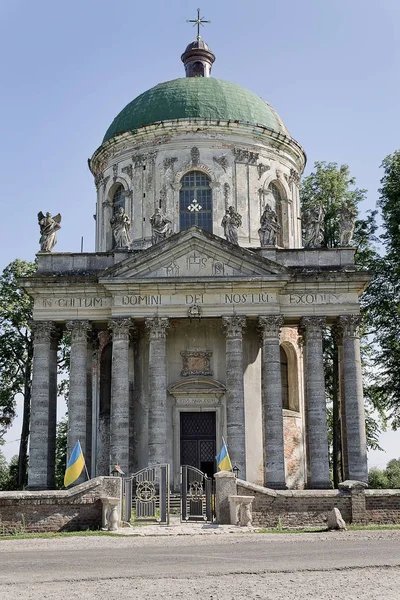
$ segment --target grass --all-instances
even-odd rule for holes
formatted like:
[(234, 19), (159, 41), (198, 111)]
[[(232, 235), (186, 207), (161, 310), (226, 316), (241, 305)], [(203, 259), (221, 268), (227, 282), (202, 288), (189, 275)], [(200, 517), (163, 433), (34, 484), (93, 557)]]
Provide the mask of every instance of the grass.
[(114, 535), (112, 532), (96, 530), (84, 530), (86, 531), (64, 532), (33, 533), (18, 533), (7, 535), (0, 535), (0, 542), (4, 540), (27, 539), (40, 538), (44, 539), (72, 537), (79, 536), (109, 536)]

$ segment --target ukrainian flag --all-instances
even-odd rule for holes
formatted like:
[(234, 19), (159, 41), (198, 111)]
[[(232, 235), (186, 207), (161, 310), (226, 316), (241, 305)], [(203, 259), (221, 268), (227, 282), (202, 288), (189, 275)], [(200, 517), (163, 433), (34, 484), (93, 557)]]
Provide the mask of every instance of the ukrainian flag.
[(223, 444), (220, 452), (216, 457), (217, 463), (219, 470), (233, 471), (232, 470), (232, 466), (230, 458), (228, 453), (227, 448), (225, 441), (226, 440), (223, 440)]
[(79, 478), (84, 467), (85, 463), (81, 446), (79, 441), (77, 441), (74, 447), (68, 462), (64, 478), (64, 486), (67, 487)]

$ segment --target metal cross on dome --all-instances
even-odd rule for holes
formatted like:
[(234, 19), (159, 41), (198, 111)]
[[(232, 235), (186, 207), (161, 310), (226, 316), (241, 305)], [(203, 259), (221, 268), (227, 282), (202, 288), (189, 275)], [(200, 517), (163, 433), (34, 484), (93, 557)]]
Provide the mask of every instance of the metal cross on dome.
[(197, 12), (197, 19), (193, 20), (186, 20), (186, 22), (194, 23), (193, 27), (194, 26), (197, 25), (197, 40), (201, 40), (200, 31), (200, 26), (204, 26), (205, 23), (210, 23), (212, 22), (208, 20), (204, 20), (204, 18), (200, 16), (200, 10), (198, 7)]
[(189, 211), (194, 212), (194, 211), (199, 212), (202, 208), (202, 206), (198, 203), (196, 197), (192, 202), (192, 203), (187, 206), (189, 207), (187, 207)]

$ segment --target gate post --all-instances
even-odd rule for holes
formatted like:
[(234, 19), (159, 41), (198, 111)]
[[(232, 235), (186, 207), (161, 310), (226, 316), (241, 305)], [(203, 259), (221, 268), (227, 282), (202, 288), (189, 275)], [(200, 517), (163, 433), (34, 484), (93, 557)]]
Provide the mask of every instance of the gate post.
[(216, 519), (219, 524), (230, 524), (230, 515), (229, 496), (233, 496), (237, 495), (236, 477), (231, 471), (222, 471), (215, 474), (216, 490)]

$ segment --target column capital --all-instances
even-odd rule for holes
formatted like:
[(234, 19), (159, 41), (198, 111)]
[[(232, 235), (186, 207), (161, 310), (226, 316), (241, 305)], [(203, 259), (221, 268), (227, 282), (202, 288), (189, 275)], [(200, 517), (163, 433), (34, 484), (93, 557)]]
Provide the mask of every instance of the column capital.
[(336, 325), (337, 330), (341, 332), (342, 337), (359, 337), (358, 330), (359, 327), (362, 322), (362, 316), (360, 315), (350, 314), (352, 315), (340, 315), (337, 320)]
[(280, 315), (270, 315), (266, 316), (258, 316), (258, 328), (261, 335), (262, 340), (270, 337), (275, 338), (279, 338), (280, 331), (284, 321), (284, 318)]
[(322, 338), (323, 330), (326, 326), (326, 317), (316, 316), (306, 316), (300, 318), (299, 334), (304, 338), (313, 339), (317, 339)]
[(54, 337), (57, 333), (57, 330), (54, 321), (31, 321), (31, 330), (32, 328), (34, 342), (41, 343), (50, 342)]
[(91, 329), (91, 325), (90, 321), (86, 320), (71, 320), (66, 322), (66, 329), (71, 332), (71, 341), (82, 341), (87, 339), (88, 333)]
[(170, 326), (169, 318), (163, 317), (156, 317), (152, 318), (145, 318), (145, 325), (147, 329), (150, 340), (165, 339), (167, 334), (167, 330)]
[(108, 327), (112, 333), (112, 341), (121, 340), (128, 341), (130, 332), (133, 326), (133, 321), (129, 318), (117, 318), (111, 319), (108, 323)]
[(225, 332), (226, 338), (242, 338), (243, 330), (246, 326), (246, 316), (240, 316), (234, 315), (236, 316), (229, 316), (222, 317), (222, 322)]

